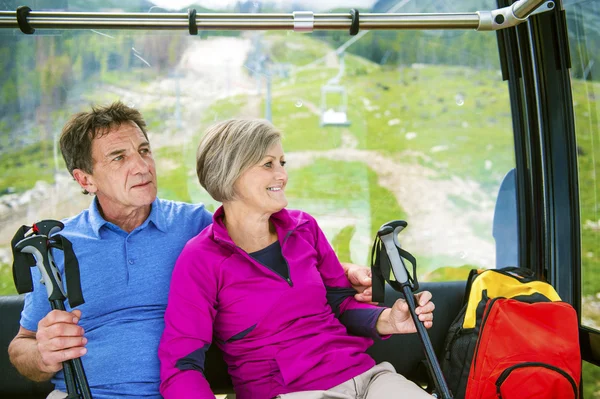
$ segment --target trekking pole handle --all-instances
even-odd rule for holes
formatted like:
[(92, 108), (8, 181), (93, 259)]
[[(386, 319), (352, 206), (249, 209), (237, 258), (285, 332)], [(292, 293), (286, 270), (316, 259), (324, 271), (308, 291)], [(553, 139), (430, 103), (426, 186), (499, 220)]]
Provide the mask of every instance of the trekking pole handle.
[(44, 235), (48, 237), (64, 228), (64, 224), (62, 222), (55, 220), (43, 220), (35, 223), (32, 227), (33, 233), (40, 235)]
[(42, 282), (45, 286), (47, 291), (48, 299), (52, 301), (55, 300), (63, 300), (67, 297), (62, 284), (62, 280), (58, 270), (54, 263), (50, 261), (48, 250), (48, 237), (45, 235), (34, 235), (23, 239), (16, 244), (15, 248), (24, 253), (32, 254), (36, 261), (36, 265), (42, 275)]
[(384, 246), (390, 262), (396, 281), (402, 284), (409, 282), (408, 274), (403, 259), (401, 258), (397, 249), (400, 245), (397, 238), (398, 234), (405, 228), (407, 227), (407, 222), (399, 220), (399, 221), (390, 222), (382, 226), (377, 233), (381, 240)]

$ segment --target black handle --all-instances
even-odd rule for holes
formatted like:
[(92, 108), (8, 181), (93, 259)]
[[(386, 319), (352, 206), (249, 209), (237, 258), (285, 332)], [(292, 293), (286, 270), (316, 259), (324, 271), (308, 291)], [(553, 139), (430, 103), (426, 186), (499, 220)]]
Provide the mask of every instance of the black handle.
[(48, 252), (48, 237), (44, 235), (35, 235), (23, 239), (16, 244), (15, 248), (21, 252), (32, 254), (36, 261), (36, 264), (42, 275), (43, 282), (46, 287), (49, 301), (58, 300), (63, 300), (66, 298), (60, 274), (55, 266), (49, 261)]
[(35, 234), (42, 235), (49, 237), (53, 234), (63, 229), (65, 225), (61, 222), (56, 220), (42, 220), (33, 224), (32, 229)]

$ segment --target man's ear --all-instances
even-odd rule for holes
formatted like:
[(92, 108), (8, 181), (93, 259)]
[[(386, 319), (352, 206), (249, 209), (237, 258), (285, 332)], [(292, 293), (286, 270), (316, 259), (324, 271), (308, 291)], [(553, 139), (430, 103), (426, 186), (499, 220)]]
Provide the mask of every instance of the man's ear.
[(96, 193), (97, 189), (94, 183), (94, 180), (91, 174), (89, 174), (80, 169), (73, 169), (73, 176), (78, 183), (81, 187), (83, 189), (90, 193)]

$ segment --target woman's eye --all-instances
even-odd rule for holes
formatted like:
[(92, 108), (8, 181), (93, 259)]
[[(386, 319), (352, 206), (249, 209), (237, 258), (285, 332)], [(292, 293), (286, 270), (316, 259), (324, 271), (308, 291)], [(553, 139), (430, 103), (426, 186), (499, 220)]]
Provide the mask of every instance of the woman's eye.
[(286, 167), (284, 166), (288, 163), (285, 161), (281, 161), (280, 163), (282, 167)]
[(272, 162), (268, 162), (263, 165), (268, 168), (272, 167)]

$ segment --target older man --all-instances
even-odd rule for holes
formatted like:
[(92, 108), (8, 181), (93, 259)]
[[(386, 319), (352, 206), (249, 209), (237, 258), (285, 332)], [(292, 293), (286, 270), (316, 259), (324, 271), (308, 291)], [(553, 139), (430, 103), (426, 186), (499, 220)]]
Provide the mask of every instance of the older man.
[[(67, 311), (52, 310), (38, 276), (34, 276), (35, 290), (26, 296), (20, 330), (9, 346), (10, 360), (24, 376), (36, 381), (51, 380), (59, 391), (66, 391), (62, 367), (63, 361), (84, 356), (84, 365), (94, 399), (115, 398), (159, 398), (159, 365), (157, 350), (164, 323), (163, 317), (167, 301), (169, 283), (174, 264), (185, 243), (212, 222), (212, 215), (200, 204), (195, 205), (158, 199), (155, 165), (143, 118), (137, 110), (118, 102), (108, 106), (77, 114), (64, 127), (60, 141), (62, 153), (69, 171), (85, 193), (96, 195), (88, 209), (66, 220), (61, 234), (70, 240), (80, 263), (81, 285), (87, 302), (74, 310), (67, 304)], [(366, 269), (346, 264), (346, 272), (353, 284), (371, 285)], [(63, 270), (62, 252), (53, 253), (59, 269)], [(370, 300), (368, 292), (357, 299)]]

